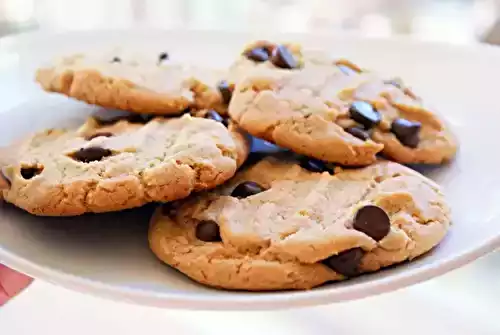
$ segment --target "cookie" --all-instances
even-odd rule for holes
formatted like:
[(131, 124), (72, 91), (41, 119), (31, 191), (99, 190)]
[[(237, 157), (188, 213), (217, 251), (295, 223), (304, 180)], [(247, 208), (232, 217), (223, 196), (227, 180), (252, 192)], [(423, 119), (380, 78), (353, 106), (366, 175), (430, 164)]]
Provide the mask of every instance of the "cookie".
[(162, 53), (156, 62), (134, 60), (117, 57), (103, 58), (99, 56), (77, 55), (67, 57), (55, 65), (39, 69), (35, 78), (46, 91), (60, 93), (81, 101), (108, 108), (114, 108), (139, 113), (162, 115), (177, 115), (189, 108), (212, 108), (225, 115), (227, 108), (227, 93), (221, 80), (224, 72), (161, 61), (165, 58)]
[(358, 66), (342, 58), (336, 59), (323, 50), (318, 49), (306, 48), (297, 43), (276, 43), (271, 41), (259, 40), (248, 44), (243, 49), (241, 53), (229, 68), (227, 80), (229, 83), (234, 84), (252, 72), (260, 72), (268, 70), (273, 71), (290, 71), (299, 70), (309, 66), (326, 65), (337, 65), (347, 72), (351, 72), (353, 68), (360, 73), (362, 70)]
[(227, 127), (234, 141), (238, 144), (236, 148), (237, 150), (237, 166), (240, 167), (246, 160), (251, 150), (251, 139), (245, 131), (244, 131), (234, 122), (226, 115), (221, 115), (216, 111), (212, 109), (195, 110), (191, 114), (197, 117), (201, 117), (213, 120), (221, 123), (226, 127)]
[[(150, 247), (159, 259), (200, 283), (219, 288), (256, 291), (263, 290), (308, 289), (330, 281), (342, 280), (418, 257), (436, 246), (445, 236), (450, 224), (450, 213), (439, 187), (432, 181), (412, 170), (394, 162), (382, 161), (361, 169), (314, 172), (306, 169), (293, 162), (267, 158), (240, 172), (229, 182), (214, 191), (205, 193), (159, 208), (152, 217), (149, 235)], [(303, 162), (303, 167), (312, 167)]]
[(362, 71), (358, 66), (344, 59), (335, 59), (323, 50), (303, 48), (299, 43), (279, 43), (263, 40), (258, 40), (246, 45), (238, 57), (229, 68), (224, 79), (219, 86), (220, 91), (225, 97), (225, 101), (229, 103), (236, 84), (250, 75), (260, 74), (270, 72), (288, 72), (300, 70), (306, 67), (313, 66), (337, 66), (347, 72), (356, 71)]
[(140, 206), (149, 202), (165, 202), (183, 198), (194, 192), (216, 187), (234, 175), (238, 162), (242, 162), (248, 150), (239, 147), (248, 145), (240, 135), (232, 134), (222, 124), (206, 119), (186, 115), (179, 118), (115, 118), (110, 120), (91, 118), (79, 129), (67, 130), (51, 129), (34, 135), (20, 144), (9, 148), (10, 156), (2, 165), (3, 174), (10, 184), (1, 191), (5, 200), (35, 215), (52, 216), (67, 216), (78, 215), (88, 212), (110, 212)]
[(229, 108), (230, 117), (250, 134), (302, 154), (326, 161), (352, 166), (368, 165), (376, 161), (376, 155), (381, 151), (389, 158), (402, 163), (419, 163), (438, 164), (451, 159), (456, 152), (457, 144), (449, 129), (440, 118), (407, 88), (394, 81), (385, 81), (375, 74), (366, 71), (358, 72), (359, 68), (353, 67), (351, 72), (344, 71), (340, 65), (318, 66), (307, 67), (299, 71), (275, 71), (250, 75), (236, 86)]
[(233, 84), (246, 75), (251, 71), (264, 69), (277, 70), (296, 70), (302, 68), (304, 63), (302, 48), (299, 44), (288, 43), (278, 44), (263, 40), (261, 41), (256, 41), (245, 46), (238, 58), (234, 62), (230, 67), (228, 73), (228, 81)]

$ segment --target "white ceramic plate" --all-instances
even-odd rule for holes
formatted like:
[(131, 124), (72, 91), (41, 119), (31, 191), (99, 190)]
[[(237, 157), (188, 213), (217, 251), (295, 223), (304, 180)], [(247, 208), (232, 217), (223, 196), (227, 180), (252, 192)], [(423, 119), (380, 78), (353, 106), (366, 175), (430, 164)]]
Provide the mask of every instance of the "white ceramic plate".
[[(7, 205), (0, 206), (0, 261), (30, 275), (70, 288), (110, 298), (163, 307), (206, 309), (263, 309), (310, 305), (356, 299), (393, 290), (437, 276), (465, 264), (500, 246), (500, 154), (496, 148), (500, 134), (498, 79), (500, 75), (500, 50), (484, 46), (456, 47), (397, 40), (369, 40), (346, 36), (302, 36), (281, 36), (280, 39), (294, 39), (314, 47), (327, 47), (335, 55), (349, 58), (365, 67), (376, 69), (384, 73), (401, 76), (414, 87), (415, 91), (442, 112), (459, 138), (461, 146), (457, 159), (447, 166), (427, 168), (423, 172), (444, 186), (453, 210), (453, 227), (451, 233), (435, 251), (413, 262), (344, 282), (330, 284), (310, 291), (265, 293), (253, 293), (218, 291), (198, 285), (157, 260), (148, 249), (146, 236), (150, 207), (120, 213), (69, 218), (37, 218)], [(227, 65), (245, 42), (262, 36), (200, 32), (127, 31), (123, 32), (99, 32), (56, 35), (38, 34), (5, 39), (0, 41), (0, 90), (2, 94), (0, 132), (0, 144), (5, 144), (22, 135), (42, 128), (73, 124), (92, 111), (92, 107), (54, 95), (45, 94), (32, 82), (33, 72), (37, 65), (58, 54), (124, 44), (156, 57), (156, 52), (166, 50), (176, 59), (220, 66)]]

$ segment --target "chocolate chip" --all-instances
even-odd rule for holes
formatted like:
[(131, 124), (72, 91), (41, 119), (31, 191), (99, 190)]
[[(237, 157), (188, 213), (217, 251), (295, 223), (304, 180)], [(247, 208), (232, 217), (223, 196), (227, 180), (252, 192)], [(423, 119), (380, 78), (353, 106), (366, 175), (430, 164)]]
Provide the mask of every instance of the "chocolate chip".
[(156, 117), (155, 115), (143, 114), (139, 114), (131, 113), (129, 117), (126, 119), (131, 123), (138, 123), (145, 124), (152, 120), (152, 119)]
[(364, 141), (368, 140), (370, 136), (369, 136), (368, 132), (363, 129), (359, 127), (351, 127), (346, 129), (345, 130), (345, 131), (354, 136)]
[(379, 241), (385, 237), (389, 233), (390, 229), (390, 219), (386, 212), (381, 208), (377, 206), (372, 205), (368, 205), (359, 209), (356, 214), (353, 221), (353, 228), (358, 231), (362, 232), (370, 237), (376, 241)]
[(368, 129), (381, 122), (381, 116), (377, 110), (369, 103), (364, 101), (356, 101), (351, 104), (349, 109), (350, 117), (357, 122), (363, 125), (367, 129)]
[(354, 248), (330, 257), (321, 262), (338, 273), (350, 277), (359, 274), (359, 266), (364, 253), (361, 248)]
[(169, 56), (167, 52), (163, 52), (159, 54), (158, 59), (158, 63), (160, 63), (166, 60), (168, 60)]
[(393, 121), (391, 127), (391, 132), (395, 134), (396, 138), (405, 146), (412, 148), (416, 148), (419, 143), (419, 135), (421, 127), (421, 123), (415, 122), (400, 118)]
[(94, 161), (98, 161), (105, 157), (112, 155), (112, 154), (111, 150), (102, 148), (100, 147), (88, 147), (86, 148), (82, 148), (75, 152), (69, 155), (72, 158), (78, 161), (86, 163)]
[(250, 148), (251, 153), (270, 154), (274, 154), (287, 151), (287, 149), (285, 149), (274, 144), (259, 138), (253, 137), (251, 137), (251, 150)]
[(305, 157), (301, 159), (300, 160), (300, 166), (303, 168), (308, 170), (308, 171), (320, 173), (326, 171), (327, 171), (327, 167), (325, 163), (322, 161), (317, 159)]
[(93, 134), (87, 137), (86, 140), (90, 141), (91, 140), (98, 137), (112, 137), (114, 134), (110, 132), (100, 132)]
[(258, 184), (254, 182), (250, 181), (240, 183), (236, 188), (234, 188), (231, 194), (231, 196), (241, 199), (241, 198), (245, 198), (262, 192), (265, 191), (265, 188)]
[(152, 115), (132, 113), (124, 111), (118, 110), (105, 110), (93, 115), (93, 117), (97, 122), (101, 126), (106, 126), (114, 124), (118, 121), (125, 120), (132, 123), (147, 123), (156, 116)]
[(227, 105), (228, 105), (231, 99), (232, 95), (232, 89), (228, 82), (224, 80), (222, 81), (220, 81), (218, 85), (218, 89), (223, 99), (223, 102)]
[(27, 180), (30, 179), (39, 174), (43, 171), (43, 166), (37, 165), (36, 166), (32, 166), (22, 167), (20, 171), (22, 177)]
[(114, 57), (111, 62), (113, 63), (117, 63), (121, 62), (121, 59), (118, 57)]
[(220, 229), (217, 223), (213, 221), (201, 221), (196, 227), (196, 231), (195, 233), (197, 238), (202, 241), (207, 242), (217, 242), (221, 241), (220, 230)]
[(271, 62), (277, 67), (285, 69), (293, 69), (298, 67), (298, 63), (294, 56), (285, 45), (280, 45), (276, 47), (273, 49), (271, 57)]
[(268, 60), (270, 55), (269, 51), (267, 48), (263, 47), (256, 47), (247, 51), (246, 50), (245, 55), (247, 58), (256, 62), (263, 62)]

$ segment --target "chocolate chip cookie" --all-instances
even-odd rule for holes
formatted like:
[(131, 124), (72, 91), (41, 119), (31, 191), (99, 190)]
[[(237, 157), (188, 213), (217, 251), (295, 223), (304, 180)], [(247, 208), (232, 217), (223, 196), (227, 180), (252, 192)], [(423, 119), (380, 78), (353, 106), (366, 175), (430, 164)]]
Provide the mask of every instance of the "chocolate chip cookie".
[(265, 40), (259, 40), (246, 45), (238, 57), (229, 68), (225, 76), (225, 80), (220, 81), (218, 86), (219, 90), (224, 97), (224, 103), (229, 104), (235, 85), (249, 75), (271, 72), (278, 72), (282, 71), (286, 72), (300, 70), (305, 67), (322, 65), (323, 66), (337, 66), (347, 73), (354, 71), (362, 72), (358, 66), (345, 59), (334, 59), (325, 50), (305, 48), (299, 44), (295, 43), (277, 43)]
[(259, 40), (246, 45), (239, 56), (230, 67), (228, 73), (228, 82), (234, 84), (252, 72), (258, 72), (268, 70), (281, 70), (288, 71), (299, 70), (309, 66), (326, 65), (336, 65), (346, 72), (358, 71), (362, 71), (358, 66), (342, 58), (336, 59), (331, 55), (323, 50), (318, 49), (306, 48), (296, 43), (280, 43), (264, 40)]
[(295, 70), (302, 68), (304, 65), (303, 48), (299, 44), (289, 43), (278, 44), (268, 41), (263, 40), (256, 41), (245, 46), (239, 57), (236, 60), (229, 68), (229, 81), (233, 83), (245, 75), (250, 71), (257, 69), (272, 69)]
[(388, 157), (401, 163), (422, 163), (437, 164), (452, 159), (457, 149), (456, 141), (447, 127), (432, 110), (425, 106), (422, 101), (400, 82), (383, 80), (374, 73), (364, 71), (349, 63), (331, 65), (310, 65), (298, 71), (272, 71), (250, 74), (235, 87), (229, 108), (230, 117), (250, 134), (302, 154), (326, 161), (348, 165), (367, 165), (375, 162), (377, 153), (382, 152)]
[(228, 289), (256, 290), (308, 289), (330, 281), (342, 280), (420, 256), (435, 246), (444, 238), (450, 223), (449, 209), (438, 186), (415, 171), (393, 162), (382, 161), (361, 169), (342, 169), (313, 171), (303, 168), (296, 162), (266, 158), (238, 174), (229, 182), (215, 190), (159, 208), (152, 219), (149, 236), (151, 249), (161, 260), (199, 282), (211, 286)]
[(265, 73), (271, 71), (292, 71), (301, 69), (304, 64), (302, 53), (302, 47), (298, 44), (289, 43), (281, 44), (276, 44), (269, 41), (260, 40), (247, 45), (243, 50), (239, 56), (228, 69), (225, 79), (223, 82), (227, 88), (226, 100), (229, 104), (236, 84), (251, 74)]
[(169, 56), (165, 53), (158, 56), (158, 61), (154, 62), (139, 61), (119, 57), (105, 58), (100, 56), (76, 55), (65, 58), (57, 64), (37, 70), (36, 79), (46, 91), (60, 93), (85, 102), (108, 108), (114, 108), (139, 113), (163, 115), (173, 115), (180, 114), (188, 108), (211, 108), (216, 110), (220, 113), (225, 114), (227, 109), (227, 93), (221, 80), (224, 72), (180, 64), (166, 62)]
[(22, 142), (7, 149), (10, 155), (3, 155), (2, 171), (7, 183), (3, 183), (2, 195), (5, 200), (35, 215), (54, 216), (69, 216), (92, 212), (109, 212), (135, 207), (154, 201), (165, 202), (183, 198), (196, 191), (214, 188), (234, 175), (238, 165), (242, 163), (248, 153), (248, 143), (236, 127), (229, 130), (219, 122), (202, 118), (194, 118), (188, 115), (177, 118), (148, 117), (129, 114), (128, 118), (116, 117), (109, 119), (90, 118), (80, 129), (66, 130), (51, 129), (37, 134)]
[(201, 110), (194, 110), (191, 114), (197, 117), (201, 117), (213, 120), (222, 124), (229, 129), (229, 131), (234, 141), (238, 144), (237, 147), (238, 154), (237, 165), (239, 167), (245, 162), (250, 152), (251, 148), (251, 139), (249, 135), (244, 131), (234, 122), (226, 115), (221, 115), (216, 111), (212, 109), (205, 109)]

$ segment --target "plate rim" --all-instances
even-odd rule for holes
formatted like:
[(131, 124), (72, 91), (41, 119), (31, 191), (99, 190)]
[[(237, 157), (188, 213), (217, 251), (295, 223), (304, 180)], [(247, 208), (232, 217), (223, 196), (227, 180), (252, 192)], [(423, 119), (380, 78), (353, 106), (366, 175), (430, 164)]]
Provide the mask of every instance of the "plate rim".
[(181, 293), (160, 293), (132, 287), (119, 287), (94, 280), (69, 274), (62, 271), (38, 265), (28, 260), (22, 258), (0, 247), (0, 261), (17, 271), (22, 272), (36, 279), (43, 280), (61, 287), (96, 296), (113, 300), (154, 307), (171, 308), (194, 310), (265, 310), (286, 309), (328, 304), (360, 299), (394, 291), (440, 276), (469, 263), (500, 247), (500, 234), (491, 238), (485, 244), (479, 244), (464, 251), (457, 256), (450, 256), (425, 266), (409, 271), (403, 271), (395, 275), (361, 284), (359, 288), (350, 286), (328, 290), (302, 290), (285, 292), (265, 292), (249, 293), (245, 295), (234, 295), (211, 297), (199, 296), (195, 297)]
[[(320, 291), (316, 290), (279, 292), (262, 292), (239, 295), (232, 294), (216, 296), (190, 295), (183, 293), (158, 292), (132, 287), (120, 287), (91, 279), (70, 274), (60, 270), (40, 265), (16, 255), (0, 246), (0, 261), (13, 268), (28, 275), (66, 288), (100, 297), (137, 304), (157, 307), (202, 310), (265, 310), (291, 308), (325, 304), (359, 299), (400, 289), (441, 275), (467, 264), (500, 247), (500, 230), (497, 234), (463, 251), (418, 268), (353, 286), (337, 287), (333, 285), (331, 289)], [(243, 42), (257, 35), (263, 38), (261, 33), (200, 30), (169, 30), (143, 28), (137, 29), (49, 32), (44, 31), (28, 32), (0, 38), (0, 50), (10, 49), (27, 44), (29, 40), (41, 38), (53, 38), (57, 36), (69, 37), (78, 34), (85, 36), (122, 34), (126, 32), (137, 34), (149, 33), (160, 34), (186, 34), (194, 36), (210, 35), (216, 33), (220, 35), (239, 37)], [(483, 54), (500, 56), (500, 47), (482, 44), (452, 44), (429, 41), (422, 41), (401, 36), (385, 38), (364, 37), (354, 33), (321, 33), (313, 35), (315, 39), (331, 39), (338, 40), (347, 39), (360, 41), (383, 41), (387, 43), (434, 48), (443, 48), (447, 51), (472, 51)], [(269, 38), (288, 39), (304, 39), (312, 33), (272, 33)], [(451, 233), (447, 238), (452, 238)], [(10, 68), (17, 66), (13, 64)]]

